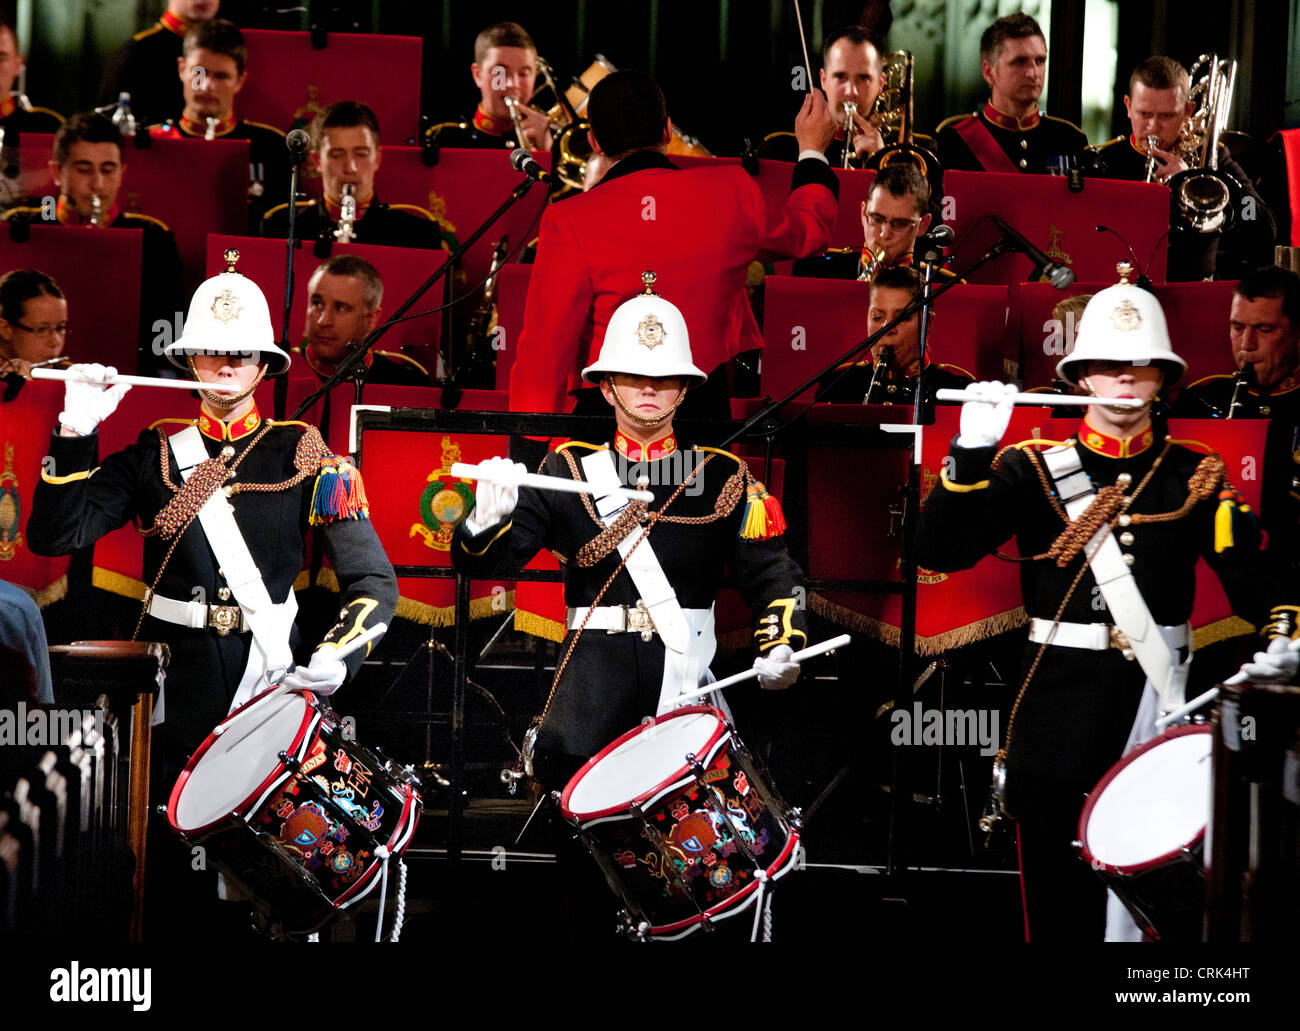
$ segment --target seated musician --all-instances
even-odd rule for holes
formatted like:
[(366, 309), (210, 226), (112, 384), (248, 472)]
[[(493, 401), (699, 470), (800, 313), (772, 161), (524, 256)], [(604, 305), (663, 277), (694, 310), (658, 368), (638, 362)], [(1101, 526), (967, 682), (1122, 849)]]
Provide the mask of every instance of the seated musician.
[(64, 293), (52, 278), (35, 269), (17, 269), (0, 276), (0, 377), (5, 383), (4, 400), (10, 400), (18, 393), (23, 379), (31, 379), (31, 366), (50, 363), (61, 356), (66, 345), (68, 326), (68, 306)]
[[(678, 307), (654, 293), (654, 274), (645, 272), (646, 292), (621, 304), (609, 318), (598, 359), (583, 369), (584, 382), (597, 385), (614, 418), (612, 439), (601, 445), (573, 441), (548, 454), (540, 470), (550, 476), (632, 486), (644, 481), (655, 496), (647, 524), (644, 504), (478, 481), (475, 507), (455, 532), (450, 557), (459, 573), (492, 580), (522, 568), (542, 547), (564, 556), (564, 586), (569, 628), (554, 689), (541, 718), (531, 767), (545, 787), (560, 789), (588, 758), (646, 717), (674, 709), (674, 697), (702, 685), (715, 650), (712, 610), (725, 564), (754, 610), (755, 667), (763, 687), (773, 689), (792, 685), (800, 670), (790, 654), (806, 644), (805, 613), (793, 602), (803, 575), (786, 550), (782, 509), (739, 457), (713, 448), (684, 449), (674, 430), (674, 416), (685, 395), (707, 379), (693, 361), (688, 328)], [(624, 560), (619, 549), (621, 540), (636, 541), (635, 560)], [(502, 458), (488, 463), (521, 474), (526, 468)], [(588, 861), (575, 872), (594, 877)]]
[(91, 112), (73, 115), (56, 132), (49, 171), (59, 195), (54, 206), (16, 207), (3, 215), (6, 221), (49, 225), (138, 229), (142, 234), (140, 281), (140, 370), (155, 369), (163, 360), (151, 345), (163, 327), (173, 326), (182, 302), (181, 269), (173, 234), (164, 222), (141, 212), (120, 210), (119, 202), (127, 168), (124, 139), (118, 127), (101, 114)]
[[(336, 255), (318, 266), (308, 283), (305, 339), (294, 348), (294, 353), (302, 355), (310, 368), (323, 380), (335, 373), (337, 365), (353, 346), (361, 344), (382, 319), (383, 282), (379, 272), (371, 263), (355, 255)], [(420, 386), (431, 386), (429, 371), (415, 360), (399, 352), (371, 349), (366, 362), (365, 381), (369, 383)]]
[(230, 21), (218, 19), (194, 23), (186, 32), (183, 41), (183, 55), (176, 64), (183, 94), (183, 109), (168, 122), (148, 127), (151, 135), (167, 138), (249, 140), (250, 183), (248, 193), (248, 224), (250, 233), (255, 235), (261, 216), (269, 207), (288, 199), (290, 164), (283, 131), (274, 127), (235, 117), (235, 98), (247, 82), (247, 48), (242, 32)]
[[(314, 426), (263, 419), (252, 394), (268, 371), (286, 371), (291, 359), (276, 344), (265, 297), (255, 284), (232, 270), (238, 252), (230, 251), (231, 269), (204, 282), (193, 296), (182, 336), (167, 346), (166, 357), (200, 382), (201, 405), (193, 420), (168, 420), (142, 431), (135, 445), (100, 458), (98, 425), (114, 412), (128, 386), (111, 382), (115, 371), (95, 364), (71, 367), (95, 382), (70, 380), (26, 526), (28, 542), (35, 555), (65, 555), (136, 519), (142, 529), (145, 594), (138, 630), (141, 639), (168, 643), (171, 661), (154, 712), (152, 802), (163, 802), (190, 755), (225, 715), (260, 691), (269, 672), (292, 666), (286, 681), (295, 689), (330, 695), (356, 674), (371, 646), (336, 659), (337, 648), (377, 623), (390, 622), (398, 598), (395, 576), (368, 516), (368, 504), (358, 470), (328, 449)], [(152, 814), (148, 869), (154, 881), (146, 893), (146, 939), (190, 932), (206, 918), (221, 921), (218, 911), (199, 917), (196, 911), (215, 904), (215, 884), (191, 868), (191, 855)], [(304, 566), (304, 537), (310, 527), (321, 541), (340, 582), (339, 619), (320, 639), (299, 642), (293, 582)], [(209, 386), (236, 387), (235, 393), (202, 388)]]
[[(535, 92), (538, 68), (536, 47), (527, 31), (518, 23), (506, 21), (487, 27), (476, 36), (471, 74), (479, 93), (479, 101), (471, 119), (440, 123), (429, 130), (429, 137), (442, 147), (513, 150), (521, 146), (531, 150), (549, 150), (554, 142), (545, 113), (527, 106)], [(507, 97), (515, 101), (525, 140), (519, 141)]]
[[(817, 389), (816, 400), (836, 403), (859, 404), (912, 404), (920, 362), (918, 312), (892, 329), (871, 348), (868, 357), (843, 365), (824, 376)], [(922, 282), (913, 269), (901, 266), (881, 268), (872, 280), (867, 325), (868, 334), (878, 331), (899, 314), (922, 291)], [(932, 362), (927, 351), (924, 370), (920, 375), (925, 401), (933, 402), (935, 391), (942, 388), (962, 389), (974, 379), (971, 375), (955, 366)]]
[(1078, 160), (1088, 143), (1083, 133), (1069, 121), (1040, 113), (1038, 101), (1045, 84), (1046, 40), (1034, 18), (1019, 12), (999, 18), (980, 37), (981, 73), (991, 92), (990, 99), (979, 112), (947, 118), (935, 131), (939, 158), (945, 170), (979, 171), (1038, 174), (1066, 170)]
[(46, 108), (32, 107), (24, 94), (13, 92), (24, 66), (24, 57), (20, 50), (15, 31), (8, 18), (0, 13), (0, 128), (3, 132), (3, 140), (6, 147), (16, 147), (20, 133), (54, 133), (64, 121), (59, 114)]
[(1266, 419), (1268, 424), (1264, 455), (1261, 522), (1268, 535), (1268, 553), (1295, 573), (1300, 573), (1300, 277), (1293, 271), (1269, 265), (1244, 276), (1232, 294), (1228, 331), (1232, 360), (1238, 370), (1235, 375), (1211, 375), (1188, 386), (1175, 401), (1174, 414), (1182, 417)]
[[(1172, 177), (1188, 169), (1184, 131), (1197, 106), (1190, 100), (1191, 84), (1188, 71), (1170, 57), (1154, 56), (1137, 65), (1130, 77), (1129, 91), (1124, 100), (1132, 131), (1096, 148), (1098, 174), (1107, 178), (1168, 183)], [(1171, 230), (1168, 243), (1167, 274), (1168, 281), (1191, 281), (1214, 278), (1235, 279), (1271, 259), (1276, 227), (1273, 215), (1246, 174), (1222, 145), (1218, 144), (1217, 169), (1240, 187), (1240, 199), (1229, 214), (1230, 222), (1223, 232), (1199, 232), (1180, 214), (1177, 197), (1171, 196)]]
[[(834, 138), (825, 151), (826, 159), (835, 167), (863, 167), (863, 162), (885, 146), (880, 131), (869, 119), (883, 85), (881, 52), (868, 30), (860, 25), (850, 25), (828, 34), (823, 47), (823, 66), (819, 73), (820, 84), (827, 97), (831, 115), (838, 126)], [(759, 157), (796, 162), (802, 157), (795, 133), (780, 130), (765, 137), (758, 150)], [(849, 165), (845, 166), (844, 157), (846, 146), (850, 149)], [(851, 125), (852, 139), (846, 144), (847, 130)], [(857, 105), (852, 112), (845, 107)]]
[[(302, 200), (296, 202), (295, 238), (307, 240), (351, 242), (340, 231), (346, 188), (350, 187), (354, 205), (350, 228), (352, 239), (360, 243), (434, 249), (445, 246), (442, 228), (429, 212), (415, 205), (380, 203), (375, 186), (382, 156), (379, 122), (371, 108), (357, 101), (340, 101), (329, 106), (312, 124), (312, 167), (320, 172), (323, 193), (318, 201)], [(284, 238), (288, 235), (288, 203), (270, 208), (261, 221), (261, 236)]]
[(1083, 797), (1129, 748), (1153, 737), (1156, 714), (1182, 705), (1197, 562), (1203, 556), (1223, 583), (1235, 612), (1270, 633), (1269, 651), (1246, 668), (1253, 677), (1286, 680), (1296, 672), (1296, 654), (1287, 646), (1296, 624), (1281, 607), (1266, 628), (1271, 603), (1286, 595), (1264, 561), (1253, 516), (1233, 488), (1221, 457), (1192, 441), (1174, 442), (1151, 417), (1151, 401), (1162, 385), (1178, 378), (1187, 365), (1172, 349), (1163, 311), (1150, 293), (1122, 281), (1096, 294), (1085, 309), (1075, 350), (1058, 363), (1058, 375), (1093, 397), (1136, 399), (1138, 407), (1091, 406), (1075, 431), (1058, 442), (1037, 439), (1001, 446), (1011, 415), (1014, 390), (997, 383), (972, 384), (940, 483), (927, 497), (918, 529), (918, 561), (941, 572), (968, 569), (1013, 536), (1017, 539), (1025, 606), (1032, 617), (1013, 720), (995, 766), (1007, 776), (999, 815), (1016, 818), (1027, 936), (1032, 942), (1101, 940), (1102, 935), (1124, 939), (1124, 912), (1107, 915), (1104, 884), (1073, 849)]

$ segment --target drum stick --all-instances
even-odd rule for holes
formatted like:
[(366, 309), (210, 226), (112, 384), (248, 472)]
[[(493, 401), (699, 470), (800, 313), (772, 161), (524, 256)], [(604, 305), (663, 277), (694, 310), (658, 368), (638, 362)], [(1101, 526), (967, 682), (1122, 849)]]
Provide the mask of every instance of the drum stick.
[(796, 14), (797, 23), (805, 64), (808, 86), (808, 92), (811, 93), (814, 87), (813, 83), (806, 39), (802, 21), (801, 12), (798, 0), (794, 0), (794, 6)]
[(246, 388), (237, 384), (202, 383), (197, 381), (119, 374), (106, 381), (90, 378), (68, 370), (48, 368), (32, 368), (31, 373), (33, 379), (44, 379), (92, 383), (105, 386), (117, 384), (190, 390), (208, 390), (220, 392), (237, 393)]
[[(1146, 402), (1133, 398), (1102, 398), (1091, 396), (1074, 395), (1040, 394), (1019, 392), (1009, 395), (1009, 399), (1015, 404), (1053, 406), (1084, 406), (1097, 404), (1122, 408), (1138, 408), (1144, 406)], [(948, 401), (965, 402), (984, 399), (974, 398), (964, 390), (942, 388), (937, 390), (935, 396), (937, 401)], [(993, 401), (986, 401), (991, 404), (998, 403)]]
[[(386, 632), (388, 626), (382, 622), (373, 626), (337, 649), (334, 657), (340, 659), (345, 658)], [(258, 711), (260, 706), (249, 705), (220, 724), (212, 731), (213, 736), (220, 736), (229, 730), (244, 717)], [(259, 704), (270, 700), (293, 689), (281, 682), (268, 691), (263, 693), (258, 699)], [(231, 744), (230, 748), (244, 738), (241, 737)]]
[(480, 465), (465, 463), (453, 463), (449, 471), (452, 476), (504, 484), (514, 484), (533, 487), (537, 489), (579, 494), (602, 495), (608, 493), (647, 503), (654, 502), (654, 496), (650, 491), (620, 487), (607, 492), (586, 481), (528, 473), (519, 476), (509, 470), (501, 471), (489, 470)]
[[(1163, 731), (1166, 727), (1216, 699), (1220, 690), (1216, 687), (1211, 689), (1182, 706), (1158, 718), (1155, 722), (1155, 728), (1157, 732)], [(1240, 682), (1234, 677), (1224, 683)]]
[[(758, 672), (751, 667), (750, 669), (676, 697), (673, 701), (678, 704), (695, 699), (758, 676)], [(799, 663), (849, 644), (852, 636), (844, 634), (793, 653), (792, 661)]]

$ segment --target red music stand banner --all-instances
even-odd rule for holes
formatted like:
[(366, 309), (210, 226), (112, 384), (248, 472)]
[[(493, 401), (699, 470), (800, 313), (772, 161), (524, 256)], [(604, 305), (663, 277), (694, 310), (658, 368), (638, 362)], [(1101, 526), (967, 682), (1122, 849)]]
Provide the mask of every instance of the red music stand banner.
[(527, 294), (533, 266), (529, 264), (512, 263), (503, 266), (498, 274), (496, 295), (498, 336), (493, 341), (501, 346), (496, 352), (495, 373), (495, 385), (498, 390), (509, 390), (510, 372), (517, 354), (516, 344), (519, 339), (523, 324)]
[(1281, 137), (1287, 180), (1290, 215), (1290, 246), (1300, 246), (1300, 129), (1285, 129), (1276, 134)]
[(341, 33), (328, 33), (324, 50), (314, 49), (309, 32), (244, 29), (248, 50), (248, 79), (238, 98), (239, 116), (287, 130), (296, 122), (308, 124), (331, 104), (343, 100), (361, 101), (373, 110), (379, 121), (383, 144), (403, 144), (414, 140), (418, 131), (422, 46), (420, 37)]
[[(813, 464), (818, 448), (809, 455), (810, 526), (809, 531), (809, 576), (898, 579), (900, 542), (896, 522), (904, 455), (883, 456), (892, 466), (877, 465), (871, 477), (861, 477), (852, 497), (838, 503), (847, 456), (831, 455), (820, 466)], [(1002, 633), (1026, 623), (1017, 564), (988, 556), (968, 570), (949, 573), (918, 569), (916, 653), (931, 656)], [(1231, 478), (1251, 505), (1258, 509), (1261, 485), (1258, 475), (1248, 480), (1242, 471), (1263, 469), (1264, 421), (1170, 420), (1170, 432), (1177, 439), (1197, 440), (1223, 455)], [(851, 592), (812, 592), (809, 607), (818, 614), (896, 647), (900, 642), (902, 598), (898, 595), (869, 595)], [(1216, 578), (1203, 561), (1198, 563), (1196, 600), (1192, 620), (1197, 648), (1246, 631), (1249, 625), (1233, 616)], [(937, 408), (935, 423), (923, 430), (922, 501), (937, 487), (943, 460), (958, 429), (960, 408)], [(1077, 415), (1060, 419), (1052, 408), (1017, 407), (1004, 442), (1032, 438), (1066, 439), (1077, 425)], [(1013, 540), (1001, 550), (1015, 555)], [(864, 539), (876, 546), (863, 547)]]
[[(1072, 268), (1079, 280), (1114, 282), (1116, 262), (1131, 259), (1127, 248), (1112, 234), (1096, 232), (1101, 222), (1118, 228), (1141, 261), (1153, 282), (1164, 282), (1169, 218), (1169, 189), (1162, 185), (1088, 178), (1081, 192), (1071, 193), (1066, 177), (951, 171), (945, 173), (944, 216), (956, 233), (955, 259), (949, 267), (958, 273), (1000, 239), (1000, 230), (986, 215), (1000, 216), (1054, 261)], [(1033, 263), (1021, 254), (1001, 256), (968, 277), (973, 282), (1010, 284), (1029, 280)]]
[[(215, 275), (224, 269), (223, 253), (232, 246), (240, 252), (238, 271), (256, 283), (265, 294), (277, 334), (283, 317), (286, 241), (212, 234), (208, 238), (206, 250), (206, 276)], [(331, 255), (355, 254), (373, 264), (384, 280), (383, 310), (391, 312), (446, 261), (446, 251), (403, 248), (352, 243), (336, 244), (331, 247)], [(433, 373), (437, 370), (427, 363), (436, 359), (441, 333), (441, 312), (430, 316), (398, 323), (384, 335), (379, 345), (383, 351), (407, 351)], [(309, 279), (324, 259), (316, 258), (308, 242), (294, 256), (294, 299), (290, 314), (289, 339), (295, 344), (304, 338)], [(437, 307), (442, 301), (442, 283), (438, 284), (418, 302), (411, 314)]]
[(88, 228), (32, 224), (27, 241), (16, 244), (8, 231), (0, 232), (0, 273), (23, 268), (37, 269), (51, 276), (64, 292), (68, 302), (69, 333), (64, 353), (76, 361), (113, 365), (124, 371), (135, 371), (137, 361), (142, 253), (142, 232), (130, 229)]
[[(1156, 284), (1154, 292), (1165, 314), (1174, 351), (1189, 364), (1179, 383), (1184, 386), (1212, 374), (1236, 372), (1228, 339), (1228, 324), (1232, 296), (1237, 284), (1231, 281)], [(1026, 389), (1051, 385), (1057, 363), (1072, 347), (1077, 325), (1058, 327), (1052, 323), (1053, 307), (1067, 296), (1095, 293), (1115, 282), (1113, 278), (1106, 282), (1074, 284), (1063, 292), (1043, 283), (1011, 285), (1008, 335), (1014, 338), (1007, 353), (1018, 358), (1018, 378)]]
[(27, 542), (26, 527), (31, 510), (33, 492), (47, 463), (51, 433), (63, 408), (64, 386), (60, 381), (28, 381), (13, 401), (0, 403), (0, 578), (28, 590), (42, 608), (66, 595), (69, 557), (48, 558), (32, 554)]

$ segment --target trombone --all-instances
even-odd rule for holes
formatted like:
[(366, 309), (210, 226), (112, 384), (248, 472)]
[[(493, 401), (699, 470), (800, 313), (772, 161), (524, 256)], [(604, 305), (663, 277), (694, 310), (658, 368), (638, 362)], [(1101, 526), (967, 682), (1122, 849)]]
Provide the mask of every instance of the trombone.
[[(1189, 99), (1198, 104), (1197, 108), (1185, 123), (1175, 148), (1188, 167), (1167, 182), (1174, 196), (1178, 222), (1198, 234), (1220, 233), (1231, 224), (1240, 199), (1241, 188), (1231, 177), (1218, 170), (1218, 147), (1232, 101), (1238, 62), (1220, 59), (1216, 53), (1199, 57), (1191, 71), (1192, 86)], [(1205, 74), (1199, 79), (1195, 76), (1203, 69)]]
[(866, 160), (864, 167), (878, 171), (891, 164), (902, 161), (913, 164), (930, 181), (932, 197), (942, 196), (942, 166), (934, 152), (914, 142), (913, 88), (914, 78), (914, 58), (910, 52), (901, 50), (889, 55), (882, 72), (884, 85), (873, 106), (870, 119), (880, 131), (886, 146)]

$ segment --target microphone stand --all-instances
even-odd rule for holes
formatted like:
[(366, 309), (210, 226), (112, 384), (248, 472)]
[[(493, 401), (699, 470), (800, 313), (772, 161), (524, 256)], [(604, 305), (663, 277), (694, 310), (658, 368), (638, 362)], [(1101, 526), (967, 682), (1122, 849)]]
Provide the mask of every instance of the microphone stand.
[[(285, 298), (280, 345), (286, 355), (292, 354), (289, 338), (289, 329), (294, 289), (293, 264), (296, 241), (296, 206), (301, 160), (292, 160), (291, 167), (288, 213), (288, 231), (286, 246)], [(273, 390), (275, 419), (282, 421), (287, 404), (288, 381), (288, 369), (276, 379)]]
[(337, 384), (353, 376), (353, 370), (364, 363), (365, 358), (380, 338), (428, 291), (453, 268), (464, 254), (516, 203), (524, 197), (536, 181), (526, 176), (512, 191), (505, 201), (456, 248), (442, 265), (402, 303), (389, 319), (369, 333), (364, 341), (342, 359), (332, 374), (309, 396), (297, 408), (291, 419), (298, 420)]

